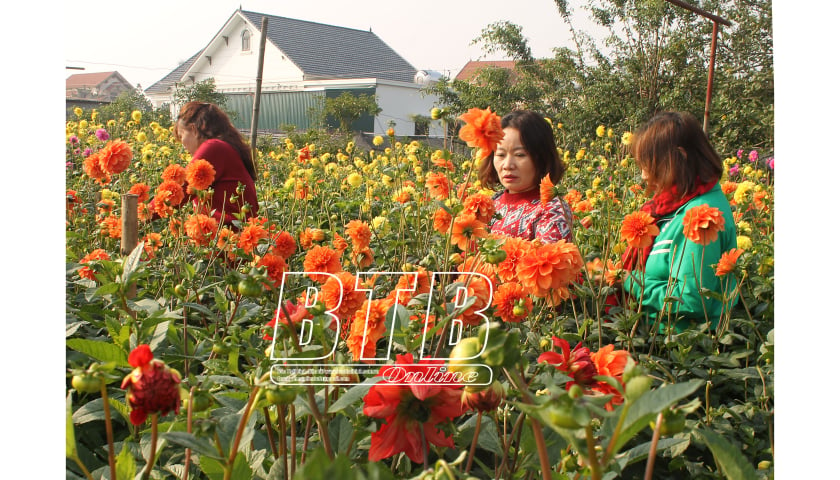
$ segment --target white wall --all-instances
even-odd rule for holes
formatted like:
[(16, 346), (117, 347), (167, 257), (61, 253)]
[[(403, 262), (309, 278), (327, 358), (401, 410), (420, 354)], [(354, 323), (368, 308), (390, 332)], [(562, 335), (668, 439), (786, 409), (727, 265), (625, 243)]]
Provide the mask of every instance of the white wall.
[[(390, 119), (397, 123), (394, 127), (395, 135), (400, 136), (415, 135), (414, 122), (410, 119), (410, 115), (418, 114), (430, 117), (430, 112), (438, 98), (434, 95), (421, 95), (420, 90), (421, 86), (413, 84), (402, 84), (378, 82), (376, 91), (377, 101), (382, 111), (374, 120), (374, 134), (386, 134)], [(430, 136), (443, 136), (443, 130), (439, 121), (432, 120), (430, 126)]]

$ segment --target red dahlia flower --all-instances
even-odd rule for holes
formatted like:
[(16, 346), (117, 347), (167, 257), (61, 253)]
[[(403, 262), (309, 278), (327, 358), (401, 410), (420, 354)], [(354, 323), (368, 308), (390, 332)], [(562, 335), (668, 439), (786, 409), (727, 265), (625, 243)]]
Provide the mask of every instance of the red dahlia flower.
[(136, 368), (122, 380), (121, 388), (128, 390), (127, 399), (132, 410), (130, 414), (130, 420), (133, 425), (142, 425), (149, 414), (159, 413), (164, 416), (171, 411), (179, 413), (180, 401), (179, 385), (181, 381), (181, 376), (177, 371), (168, 367), (163, 361), (154, 358), (149, 345), (143, 344), (133, 350), (129, 355), (128, 363)]
[[(580, 343), (571, 350), (568, 341), (554, 336), (553, 339), (554, 345), (561, 348), (563, 354), (551, 351), (543, 353), (538, 357), (538, 363), (550, 363), (557, 369), (572, 377), (574, 382), (583, 387), (591, 385), (594, 381), (593, 377), (598, 373), (591, 357), (589, 349), (585, 347)], [(571, 387), (571, 383), (567, 383), (567, 387)]]
[[(462, 388), (456, 385), (436, 383), (429, 384), (393, 385), (381, 380), (371, 388), (364, 398), (364, 414), (371, 417), (385, 419), (385, 423), (372, 435), (369, 461), (377, 461), (404, 452), (414, 463), (422, 463), (429, 444), (454, 448), (453, 438), (437, 428), (438, 424), (447, 422), (461, 415), (464, 410), (461, 401)], [(379, 375), (384, 375), (388, 369), (398, 366), (405, 370), (409, 375), (418, 373), (421, 377), (431, 372), (436, 372), (445, 365), (443, 361), (426, 361), (421, 365), (415, 365), (411, 354), (397, 355), (395, 365), (385, 365), (380, 368)]]

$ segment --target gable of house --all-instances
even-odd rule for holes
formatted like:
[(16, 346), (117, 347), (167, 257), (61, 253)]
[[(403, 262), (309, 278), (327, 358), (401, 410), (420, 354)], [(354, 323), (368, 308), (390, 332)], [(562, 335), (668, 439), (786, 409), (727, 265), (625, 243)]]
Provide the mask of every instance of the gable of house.
[(512, 60), (503, 60), (501, 61), (470, 61), (462, 67), (461, 71), (456, 75), (455, 80), (471, 82), (478, 76), (483, 69), (490, 68), (498, 68), (510, 70), (515, 77), (516, 73), (515, 68), (516, 62)]
[(122, 92), (132, 90), (134, 87), (117, 71), (104, 72), (77, 74), (72, 75), (66, 79), (66, 97), (73, 98), (91, 98), (99, 100), (108, 101), (115, 99)]

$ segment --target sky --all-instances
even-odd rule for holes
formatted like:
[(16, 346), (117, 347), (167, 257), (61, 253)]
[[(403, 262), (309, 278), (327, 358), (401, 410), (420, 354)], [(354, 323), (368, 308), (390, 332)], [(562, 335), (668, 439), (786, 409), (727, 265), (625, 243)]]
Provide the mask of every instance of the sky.
[[(86, 70), (67, 70), (65, 77), (78, 73), (117, 71), (133, 85), (150, 86), (209, 43), (233, 13), (241, 6), (243, 10), (345, 27), (372, 31), (418, 70), (433, 70), (453, 78), (468, 60), (479, 60), (484, 53), (480, 46), (470, 44), (489, 25), (503, 19), (520, 26), (536, 57), (552, 56), (552, 48), (571, 45), (571, 35), (553, 0), (527, 0), (517, 3), (506, 0), (425, 0), (421, 2), (370, 0), (213, 0), (201, 1), (146, 0), (142, 2), (115, 1), (95, 7), (75, 2), (66, 4), (63, 21), (67, 27), (64, 38), (65, 67), (82, 67)], [(575, 12), (575, 28), (586, 28), (594, 34), (605, 31), (589, 20), (580, 0), (570, 0), (570, 4)], [(483, 59), (503, 59), (500, 53)], [(513, 6), (527, 5), (527, 9)]]

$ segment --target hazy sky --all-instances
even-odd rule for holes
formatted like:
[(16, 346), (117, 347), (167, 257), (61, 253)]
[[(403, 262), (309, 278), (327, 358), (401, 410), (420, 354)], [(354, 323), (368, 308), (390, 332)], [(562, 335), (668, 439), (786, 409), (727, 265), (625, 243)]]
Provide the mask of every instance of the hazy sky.
[[(521, 26), (535, 56), (551, 56), (553, 47), (571, 46), (570, 32), (559, 13), (553, 0), (426, 0), (414, 2), (375, 0), (208, 0), (147, 0), (140, 2), (116, 1), (97, 5), (81, 2), (66, 2), (62, 22), (65, 26), (65, 67), (85, 67), (83, 71), (67, 69), (66, 75), (118, 70), (130, 83), (147, 88), (209, 43), (240, 4), (244, 10), (364, 30), (370, 29), (417, 69), (435, 70), (453, 77), (468, 60), (477, 60), (484, 53), (479, 46), (470, 44), (486, 26), (502, 19)], [(592, 24), (581, 0), (570, 0), (575, 13), (575, 28), (587, 28), (593, 35), (604, 30)], [(485, 59), (501, 59), (500, 53)]]

